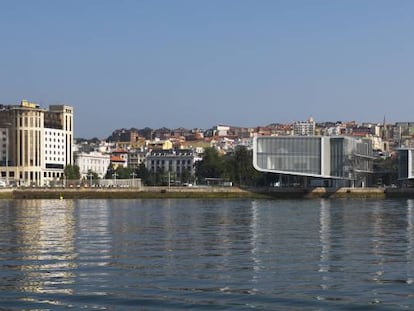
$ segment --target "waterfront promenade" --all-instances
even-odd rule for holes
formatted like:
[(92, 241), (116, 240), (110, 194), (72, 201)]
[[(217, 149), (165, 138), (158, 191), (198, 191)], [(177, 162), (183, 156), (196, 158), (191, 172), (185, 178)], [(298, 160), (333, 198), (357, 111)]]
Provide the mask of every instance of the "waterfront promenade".
[(147, 198), (240, 198), (274, 199), (319, 198), (414, 198), (414, 188), (327, 188), (320, 187), (304, 189), (305, 188), (251, 188), (247, 189), (235, 187), (143, 187), (138, 189), (134, 188), (22, 188), (2, 189), (0, 192), (0, 198), (7, 199), (124, 199)]

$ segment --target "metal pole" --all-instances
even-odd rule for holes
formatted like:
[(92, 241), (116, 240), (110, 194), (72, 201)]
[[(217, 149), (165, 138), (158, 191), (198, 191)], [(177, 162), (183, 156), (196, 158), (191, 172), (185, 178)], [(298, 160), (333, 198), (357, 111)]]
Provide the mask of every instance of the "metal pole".
[(132, 179), (132, 187), (135, 187), (135, 179), (136, 173), (134, 172), (131, 173)]
[(8, 165), (9, 149), (9, 129), (7, 126), (6, 131), (6, 187), (10, 186), (9, 185), (9, 178)]

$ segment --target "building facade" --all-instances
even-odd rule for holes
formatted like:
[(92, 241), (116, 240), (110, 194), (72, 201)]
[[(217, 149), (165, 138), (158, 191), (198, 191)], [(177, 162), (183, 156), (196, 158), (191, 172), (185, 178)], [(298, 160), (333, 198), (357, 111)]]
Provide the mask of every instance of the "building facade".
[(173, 149), (169, 150), (154, 150), (149, 153), (146, 158), (146, 165), (147, 169), (153, 173), (168, 173), (172, 174), (174, 178), (179, 178), (183, 174), (187, 174), (187, 172), (189, 176), (194, 176), (195, 172), (195, 162), (197, 158), (195, 151), (190, 149)]
[(60, 178), (62, 170), (66, 167), (66, 136), (63, 130), (52, 128), (44, 128), (42, 132), (43, 133), (44, 147), (44, 171), (43, 175), (45, 180)]
[(75, 153), (75, 163), (79, 168), (80, 173), (81, 177), (87, 179), (88, 177), (88, 173), (92, 172), (97, 174), (99, 178), (104, 178), (107, 172), (107, 170), (110, 164), (110, 155), (99, 152), (94, 151), (94, 152), (87, 153), (83, 152), (79, 153)]
[(50, 106), (48, 110), (42, 108), (33, 102), (23, 101), (19, 105), (0, 106), (0, 121), (1, 143), (0, 156), (2, 156), (1, 176), (6, 180), (7, 184), (42, 186), (47, 184), (53, 180), (63, 179), (65, 166), (73, 164), (73, 156), (72, 152), (73, 138), (73, 108), (65, 105), (58, 105)]
[(138, 169), (141, 164), (146, 164), (146, 159), (147, 151), (143, 151), (138, 149), (134, 150), (131, 150), (128, 154), (128, 167), (135, 170), (136, 169)]
[(268, 137), (256, 137), (253, 142), (253, 164), (256, 169), (260, 171), (282, 174), (330, 179), (359, 180), (366, 185), (368, 175), (372, 172), (373, 159), (371, 142), (368, 140), (357, 139), (349, 137), (332, 137), (324, 136), (302, 137), (297, 136), (285, 137), (270, 136)]
[(398, 179), (403, 180), (407, 180), (414, 179), (414, 149), (412, 148), (402, 148), (398, 149)]
[(293, 132), (295, 136), (311, 136), (315, 135), (316, 124), (312, 117), (310, 118), (306, 121), (298, 121), (293, 124)]
[(170, 140), (166, 140), (154, 139), (156, 140), (148, 141), (146, 143), (146, 148), (150, 150), (171, 150), (173, 147), (173, 145), (171, 141)]

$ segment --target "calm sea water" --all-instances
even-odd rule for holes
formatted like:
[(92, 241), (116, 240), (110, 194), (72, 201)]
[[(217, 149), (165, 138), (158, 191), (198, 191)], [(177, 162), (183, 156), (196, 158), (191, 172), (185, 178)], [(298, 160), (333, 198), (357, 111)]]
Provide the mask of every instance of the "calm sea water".
[(366, 310), (414, 310), (414, 200), (141, 200), (31, 200), (13, 201), (1, 200), (0, 206), (0, 310), (183, 310)]

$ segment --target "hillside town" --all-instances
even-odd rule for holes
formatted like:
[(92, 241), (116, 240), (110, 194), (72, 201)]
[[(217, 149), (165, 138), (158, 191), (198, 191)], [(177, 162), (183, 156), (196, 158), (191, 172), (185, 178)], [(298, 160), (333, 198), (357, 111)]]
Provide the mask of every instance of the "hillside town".
[[(365, 122), (360, 124), (354, 121), (334, 121), (318, 122), (311, 117), (304, 121), (296, 121), (286, 124), (276, 123), (251, 127), (243, 127), (227, 125), (215, 125), (208, 129), (164, 128), (123, 128), (114, 130), (106, 139), (75, 138), (73, 108), (66, 105), (51, 105), (48, 110), (32, 102), (23, 100), (19, 105), (0, 106), (0, 122), (1, 186), (43, 186), (68, 185), (68, 181), (78, 185), (122, 185), (122, 180), (130, 180), (124, 186), (131, 186), (131, 178), (135, 183), (139, 180), (148, 185), (176, 185), (185, 186), (197, 184), (246, 185), (294, 185), (309, 186), (295, 176), (305, 176), (307, 172), (293, 167), (284, 169), (275, 164), (262, 170), (266, 176), (252, 177), (261, 170), (257, 164), (254, 169), (252, 163), (254, 154), (259, 154), (254, 148), (254, 140), (260, 137), (347, 137), (356, 141), (370, 142), (365, 157), (370, 159), (365, 170), (370, 175), (370, 179), (364, 179), (360, 186), (400, 186), (409, 184), (409, 178), (403, 181), (397, 170), (398, 150), (410, 150), (414, 145), (414, 122), (398, 122), (391, 124), (386, 122), (386, 118), (380, 123)], [(341, 173), (313, 173), (308, 175), (312, 177), (351, 179), (346, 165), (342, 162)], [(268, 164), (278, 157), (271, 152), (267, 152)], [(294, 165), (309, 166), (301, 160), (294, 160)], [(285, 182), (281, 176), (285, 173), (294, 177)], [(289, 156), (285, 153), (280, 161), (288, 161)], [(221, 169), (214, 167), (224, 158)]]
[(371, 184), (386, 185), (394, 185), (398, 183), (395, 162), (397, 155), (397, 149), (404, 147), (412, 147), (414, 143), (414, 122), (398, 122), (394, 124), (387, 124), (385, 117), (382, 123), (365, 122), (359, 125), (356, 121), (317, 122), (311, 117), (305, 121), (297, 121), (287, 124), (276, 123), (263, 126), (251, 127), (242, 127), (226, 125), (216, 125), (208, 129), (190, 129), (180, 128), (174, 129), (162, 128), (158, 129), (144, 128), (116, 129), (106, 140), (92, 139), (76, 139), (75, 150), (75, 163), (79, 166), (81, 177), (86, 178), (91, 171), (96, 173), (100, 178), (108, 177), (108, 168), (126, 167), (136, 172), (143, 165), (149, 172), (167, 174), (175, 180), (179, 180), (183, 172), (192, 177), (185, 181), (185, 185), (195, 180), (196, 166), (197, 161), (202, 161), (205, 148), (214, 148), (221, 155), (233, 154), (237, 148), (242, 147), (252, 151), (254, 137), (267, 136), (288, 137), (331, 136), (345, 136), (370, 141), (372, 148), (373, 157), (377, 160), (372, 173), (378, 175), (373, 178)]

